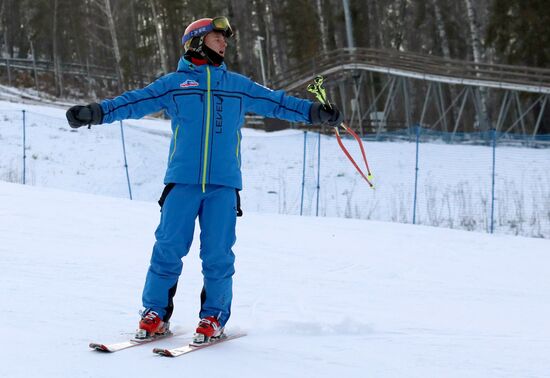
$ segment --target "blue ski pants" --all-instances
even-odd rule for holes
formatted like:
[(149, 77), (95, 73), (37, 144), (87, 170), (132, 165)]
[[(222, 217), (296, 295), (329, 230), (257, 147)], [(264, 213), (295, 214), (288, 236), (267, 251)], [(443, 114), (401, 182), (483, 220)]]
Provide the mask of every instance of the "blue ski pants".
[(199, 218), (200, 232), (200, 257), (202, 261), (203, 287), (201, 295), (201, 309), (199, 315), (202, 318), (209, 316), (217, 317), (221, 325), (225, 325), (230, 316), (232, 296), (232, 277), (234, 273), (234, 262), (235, 258), (232, 248), (236, 240), (235, 230), (236, 224), (236, 193), (234, 188), (215, 185), (206, 185), (204, 193), (201, 185), (183, 184), (176, 184), (168, 194), (162, 207), (161, 220), (155, 234), (156, 238), (142, 296), (143, 307), (156, 311), (166, 322), (173, 312), (173, 298), (182, 269), (182, 259), (189, 251), (192, 243), (196, 218)]

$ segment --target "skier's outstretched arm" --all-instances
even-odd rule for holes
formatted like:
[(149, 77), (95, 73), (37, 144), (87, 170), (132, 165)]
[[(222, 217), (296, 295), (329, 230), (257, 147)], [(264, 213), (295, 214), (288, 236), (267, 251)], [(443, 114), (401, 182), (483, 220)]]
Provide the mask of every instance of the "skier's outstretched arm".
[(275, 118), (282, 119), (293, 122), (301, 122), (311, 124), (328, 124), (331, 126), (338, 126), (343, 120), (343, 115), (334, 105), (330, 109), (319, 103), (312, 103), (311, 101), (287, 95), (284, 91), (274, 91), (250, 80), (248, 88), (248, 95), (245, 100), (246, 110), (269, 118)]
[(66, 115), (69, 125), (74, 128), (90, 125), (95, 125), (105, 123), (111, 123), (118, 120), (131, 119), (138, 119), (148, 114), (156, 112), (165, 108), (164, 100), (168, 91), (165, 86), (163, 77), (150, 84), (145, 88), (136, 90), (128, 91), (112, 99), (106, 99), (99, 103), (92, 103), (84, 106), (80, 105), (73, 106), (67, 111)]

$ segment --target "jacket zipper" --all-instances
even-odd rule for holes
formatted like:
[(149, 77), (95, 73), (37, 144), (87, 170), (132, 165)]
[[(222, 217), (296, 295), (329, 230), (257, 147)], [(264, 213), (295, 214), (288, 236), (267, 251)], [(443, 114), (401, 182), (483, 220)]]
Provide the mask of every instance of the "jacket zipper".
[(205, 190), (207, 171), (208, 153), (209, 145), (210, 123), (211, 101), (211, 75), (210, 70), (208, 65), (206, 65), (207, 75), (207, 103), (206, 126), (205, 124), (206, 130), (205, 145), (204, 154), (203, 169), (202, 184), (202, 191), (204, 194)]

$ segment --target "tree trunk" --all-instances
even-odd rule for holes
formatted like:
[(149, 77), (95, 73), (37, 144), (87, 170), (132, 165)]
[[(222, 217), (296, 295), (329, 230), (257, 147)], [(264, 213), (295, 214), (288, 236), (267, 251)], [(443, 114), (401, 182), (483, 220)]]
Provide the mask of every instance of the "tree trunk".
[(437, 0), (431, 0), (434, 8), (436, 26), (441, 44), (441, 48), (443, 55), (446, 59), (451, 59), (450, 47), (449, 46), (449, 40), (445, 28), (445, 26), (439, 5)]
[[(440, 45), (444, 58), (451, 59), (451, 56), (448, 36), (445, 29), (445, 24), (442, 16), (441, 9), (439, 5), (439, 0), (431, 0), (434, 8), (435, 21), (440, 41)], [(444, 92), (450, 94), (449, 103), (452, 103), (456, 98), (458, 96), (456, 88), (454, 85), (449, 85)], [(458, 114), (455, 101), (455, 105), (452, 106), (452, 122), (453, 124), (458, 117)]]
[[(467, 13), (471, 39), (473, 57), (475, 63), (482, 63), (481, 40), (480, 33), (472, 0), (465, 0), (465, 4), (467, 9)], [(482, 118), (480, 122), (485, 125), (485, 129), (490, 129), (491, 125), (488, 104), (488, 96), (487, 89), (483, 87), (480, 87), (480, 92), (482, 112)]]
[(1, 1), (0, 6), (0, 28), (2, 35), (2, 50), (0, 50), (0, 52), (4, 52), (4, 50), (7, 54), (7, 31), (6, 26), (4, 20), (5, 5), (5, 1)]
[(481, 40), (479, 28), (476, 18), (473, 4), (471, 0), (465, 0), (465, 4), (467, 9), (467, 13), (470, 32), (472, 47), (472, 51), (474, 59), (474, 62), (479, 63), (482, 61), (481, 44)]
[(278, 0), (266, 0), (266, 12), (264, 15), (264, 22), (266, 26), (266, 48), (269, 57), (268, 61), (271, 65), (268, 70), (268, 82), (269, 80), (269, 74), (280, 75), (287, 68), (286, 49), (284, 38), (284, 32), (285, 24), (279, 20), (280, 9), (281, 5)]
[(384, 33), (384, 13), (381, 11), (379, 1), (373, 0), (373, 4), (372, 2), (373, 7), (372, 9), (375, 16), (378, 21), (377, 35), (378, 39), (378, 48), (389, 48), (388, 43), (386, 43), (386, 34), (388, 33)]
[(166, 74), (169, 72), (169, 68), (167, 58), (167, 53), (164, 41), (163, 30), (163, 20), (159, 15), (157, 11), (156, 4), (156, 0), (150, 0), (151, 10), (152, 8), (153, 17), (159, 49), (161, 64), (163, 73)]
[(316, 5), (318, 16), (319, 22), (319, 26), (321, 37), (321, 43), (322, 53), (325, 54), (328, 52), (328, 37), (327, 26), (324, 15), (324, 10), (322, 2), (322, 0), (316, 0)]
[(130, 5), (130, 17), (132, 25), (131, 32), (131, 43), (134, 48), (130, 52), (130, 56), (132, 68), (133, 76), (129, 79), (132, 87), (136, 86), (140, 88), (144, 86), (143, 77), (143, 66), (136, 52), (139, 42), (137, 34), (138, 32), (138, 23), (136, 9), (136, 0), (131, 0)]
[(33, 40), (36, 34), (34, 29), (31, 24), (33, 13), (32, 7), (28, 7), (27, 3), (23, 2), (23, 6), (28, 10), (23, 14), (23, 22), (25, 34), (29, 43), (30, 50), (33, 62), (33, 74), (35, 85), (35, 89), (39, 94), (38, 76), (36, 62), (36, 54)]
[(53, 42), (53, 52), (54, 74), (54, 78), (57, 98), (63, 96), (63, 80), (62, 73), (61, 58), (59, 49), (58, 36), (58, 22), (59, 4), (59, 0), (54, 0), (53, 13), (53, 30), (52, 34)]
[(239, 0), (231, 0), (230, 3), (234, 16), (233, 24), (237, 26), (237, 35), (234, 41), (235, 51), (240, 71), (247, 76), (252, 76), (256, 81), (260, 82), (261, 74), (258, 54), (253, 53), (258, 50), (255, 48), (256, 44), (255, 39), (262, 35), (258, 28), (257, 14), (252, 19), (252, 15), (248, 12), (249, 8), (249, 3)]
[(116, 31), (113, 13), (111, 7), (110, 0), (104, 0), (104, 11), (107, 18), (108, 23), (108, 27), (112, 41), (113, 51), (115, 58), (116, 63), (115, 68), (118, 80), (118, 87), (119, 91), (123, 91), (125, 86), (123, 72), (121, 66), (121, 57)]
[(2, 17), (0, 20), (2, 22), (3, 36), (5, 53), (11, 58), (15, 57), (14, 56), (14, 52), (13, 29), (13, 20), (9, 19), (13, 11), (13, 2), (9, 0), (4, 0), (1, 7), (0, 12)]
[(376, 8), (376, 0), (366, 0), (366, 6), (368, 25), (368, 48), (374, 48), (378, 47), (378, 41), (377, 36), (378, 30), (376, 20), (378, 19), (374, 13)]

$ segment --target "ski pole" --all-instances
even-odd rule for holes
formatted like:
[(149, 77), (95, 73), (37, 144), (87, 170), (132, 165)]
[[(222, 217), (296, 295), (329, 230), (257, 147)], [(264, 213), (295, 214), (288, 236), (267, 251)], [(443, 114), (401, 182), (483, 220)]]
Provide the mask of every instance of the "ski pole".
[(326, 92), (323, 86), (324, 78), (319, 75), (314, 78), (314, 83), (308, 85), (307, 90), (312, 93), (316, 96), (320, 103), (324, 105), (330, 109), (332, 109), (332, 105), (331, 105), (326, 96)]
[[(335, 133), (337, 141), (340, 147), (352, 164), (372, 189), (376, 189), (372, 183), (373, 177), (370, 171), (363, 144), (360, 138), (349, 126), (342, 122), (341, 125), (345, 131), (352, 135), (359, 145), (365, 166), (366, 166), (367, 174), (360, 168), (343, 143), (337, 126), (334, 126)], [(307, 90), (315, 95), (318, 101), (329, 109), (333, 108), (326, 95), (326, 91), (323, 85), (324, 78), (319, 75), (314, 78), (314, 82), (308, 85)]]

